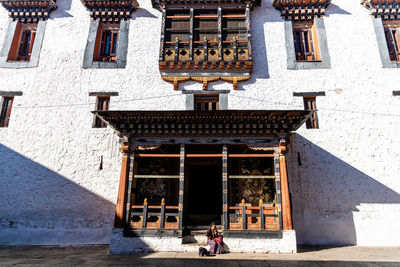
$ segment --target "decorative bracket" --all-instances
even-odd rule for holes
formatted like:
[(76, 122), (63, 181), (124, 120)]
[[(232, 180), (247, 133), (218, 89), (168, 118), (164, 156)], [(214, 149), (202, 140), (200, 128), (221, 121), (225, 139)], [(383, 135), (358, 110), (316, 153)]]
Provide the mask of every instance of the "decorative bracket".
[(224, 77), (216, 76), (193, 76), (189, 77), (185, 76), (162, 76), (163, 80), (174, 84), (174, 90), (178, 90), (178, 83), (180, 82), (184, 82), (190, 80), (203, 83), (203, 90), (207, 90), (208, 88), (208, 83), (220, 80), (220, 79), (224, 81), (233, 83), (233, 90), (237, 90), (238, 86), (238, 82), (246, 81), (250, 79), (250, 75), (245, 75), (247, 76), (222, 76)]

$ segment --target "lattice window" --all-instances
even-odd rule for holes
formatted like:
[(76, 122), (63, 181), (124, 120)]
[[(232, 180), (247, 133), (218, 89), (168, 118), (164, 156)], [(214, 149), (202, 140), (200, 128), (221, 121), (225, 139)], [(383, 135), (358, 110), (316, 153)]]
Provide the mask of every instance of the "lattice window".
[(120, 26), (120, 24), (106, 23), (100, 23), (97, 35), (94, 54), (94, 61), (111, 62), (116, 62), (117, 58), (118, 37)]
[(12, 106), (13, 102), (13, 97), (3, 97), (2, 101), (0, 117), (0, 127), (8, 127), (10, 119)]
[(163, 53), (164, 61), (192, 61), (196, 62), (203, 61), (234, 61), (241, 60), (245, 61), (250, 59), (248, 32), (246, 9), (225, 10), (224, 8), (220, 13), (217, 9), (194, 9), (193, 14), (188, 10), (167, 10), (164, 28)]
[[(109, 110), (109, 106), (110, 98), (109, 96), (98, 96), (97, 98), (96, 107), (96, 111), (105, 111)], [(107, 126), (106, 123), (105, 123), (96, 116), (95, 115), (95, 119), (93, 127), (96, 128), (104, 128)]]
[(312, 111), (312, 113), (308, 120), (306, 121), (306, 125), (307, 129), (315, 129), (319, 128), (318, 118), (317, 113), (316, 101), (316, 97), (314, 96), (312, 97), (305, 97), (303, 98), (304, 106), (305, 110)]
[(203, 110), (207, 111), (212, 110), (218, 110), (220, 109), (219, 104), (219, 95), (211, 94), (208, 94), (204, 95), (196, 95), (194, 96), (195, 110)]
[(400, 21), (383, 21), (385, 35), (390, 58), (391, 61), (400, 61), (400, 40), (399, 36), (400, 32)]
[(296, 59), (298, 61), (321, 61), (318, 43), (318, 39), (315, 24), (311, 21), (306, 21), (304, 22), (293, 22), (293, 30), (294, 40)]
[(31, 56), (32, 51), (35, 39), (37, 27), (37, 24), (30, 24), (18, 23), (15, 32), (14, 37), (10, 51), (8, 57), (8, 61), (29, 61)]

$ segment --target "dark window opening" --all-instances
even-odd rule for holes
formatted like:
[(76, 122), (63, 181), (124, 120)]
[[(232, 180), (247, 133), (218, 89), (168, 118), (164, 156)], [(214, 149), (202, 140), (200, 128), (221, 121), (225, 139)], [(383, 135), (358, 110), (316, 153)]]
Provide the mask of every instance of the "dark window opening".
[(306, 22), (293, 22), (293, 28), (294, 40), (296, 59), (298, 61), (321, 61), (320, 56), (317, 37), (316, 31), (316, 27), (312, 21)]
[(315, 129), (319, 128), (318, 118), (317, 114), (316, 101), (316, 97), (304, 97), (303, 100), (304, 102), (304, 106), (305, 110), (310, 111), (312, 111), (312, 113), (308, 120), (306, 122), (306, 128), (309, 129)]
[(94, 59), (95, 61), (110, 62), (116, 62), (117, 58), (118, 37), (120, 25), (118, 24), (100, 23), (99, 28), (97, 35), (95, 47)]
[(195, 103), (194, 109), (197, 110), (209, 111), (212, 110), (218, 110), (220, 109), (219, 104), (219, 95), (211, 94), (205, 94), (203, 95), (194, 95), (194, 105)]
[[(109, 109), (109, 105), (110, 97), (99, 97), (97, 98), (96, 109), (98, 111), (106, 111)], [(94, 128), (104, 128), (107, 126), (106, 123), (96, 116), (95, 115), (95, 119)]]
[(391, 61), (400, 61), (400, 41), (399, 36), (400, 26), (400, 22), (396, 21), (385, 21), (383, 22), (385, 35), (386, 38), (389, 55)]
[(15, 32), (14, 37), (9, 54), (8, 59), (10, 61), (30, 61), (31, 54), (32, 52), (35, 39), (36, 36), (37, 24), (24, 24), (18, 23)]
[(12, 106), (13, 102), (13, 97), (3, 97), (0, 116), (0, 127), (8, 127), (10, 119)]

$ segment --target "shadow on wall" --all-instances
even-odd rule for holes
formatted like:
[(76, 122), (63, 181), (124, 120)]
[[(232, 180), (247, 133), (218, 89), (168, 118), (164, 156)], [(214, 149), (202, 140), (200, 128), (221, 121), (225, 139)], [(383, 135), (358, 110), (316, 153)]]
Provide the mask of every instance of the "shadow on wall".
[(53, 12), (52, 13), (50, 19), (60, 18), (64, 18), (73, 17), (68, 11), (72, 10), (71, 9), (72, 0), (58, 0), (57, 3), (57, 9)]
[(102, 244), (109, 243), (114, 219), (114, 204), (51, 170), (0, 144), (0, 244), (18, 245), (23, 244), (27, 245), (34, 244), (56, 245), (71, 244)]
[[(357, 245), (357, 235), (353, 215), (358, 211), (358, 207), (362, 204), (400, 204), (400, 195), (396, 192), (318, 146), (298, 134), (294, 134), (291, 139), (291, 152), (288, 164), (293, 211), (293, 220), (297, 235), (298, 244), (320, 244), (343, 245)], [(374, 217), (374, 214), (369, 214), (366, 219), (379, 222), (386, 221), (384, 217)], [(377, 231), (368, 227), (368, 231)], [(377, 227), (378, 223), (373, 226)]]

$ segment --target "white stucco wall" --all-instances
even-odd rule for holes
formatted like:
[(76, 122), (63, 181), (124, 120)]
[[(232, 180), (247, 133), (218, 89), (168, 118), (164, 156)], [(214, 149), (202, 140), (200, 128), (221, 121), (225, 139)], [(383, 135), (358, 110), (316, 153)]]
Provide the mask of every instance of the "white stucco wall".
[[(160, 33), (161, 13), (151, 7), (150, 1), (139, 1), (141, 8), (133, 14), (130, 25), (127, 67), (119, 70), (82, 69), (83, 54), (89, 29), (89, 13), (79, 1), (59, 1), (57, 9), (48, 21), (38, 67), (29, 69), (0, 69), (0, 91), (22, 91), (24, 95), (15, 97), (9, 128), (0, 128), (0, 244), (45, 244), (110, 243), (114, 207), (118, 186), (120, 162), (118, 139), (111, 129), (93, 129), (90, 111), (94, 109), (95, 97), (88, 97), (88, 91), (117, 91), (119, 97), (111, 97), (111, 109), (175, 110), (185, 108), (185, 96), (179, 91), (173, 91), (172, 85), (161, 80), (158, 70), (158, 54)], [(320, 129), (308, 130), (303, 126), (291, 140), (288, 164), (294, 223), (298, 243), (323, 244), (400, 245), (400, 231), (393, 231), (393, 227), (400, 218), (400, 151), (400, 97), (392, 97), (392, 90), (399, 90), (400, 78), (399, 69), (382, 69), (373, 26), (368, 11), (360, 5), (358, 0), (333, 0), (333, 4), (326, 10), (325, 23), (332, 65), (330, 70), (287, 70), (283, 22), (278, 11), (272, 7), (272, 0), (264, 0), (261, 6), (252, 11), (252, 34), (254, 61), (254, 72), (250, 81), (239, 84), (239, 90), (230, 92), (229, 97), (229, 109), (303, 109), (302, 98), (293, 97), (293, 92), (326, 91), (326, 97), (317, 97), (317, 103)], [(8, 17), (6, 10), (0, 6), (0, 47), (7, 29)], [(190, 82), (179, 85), (179, 90), (202, 89), (202, 84)], [(216, 82), (209, 85), (209, 89), (232, 89), (232, 83)], [(103, 155), (103, 170), (98, 169)]]

